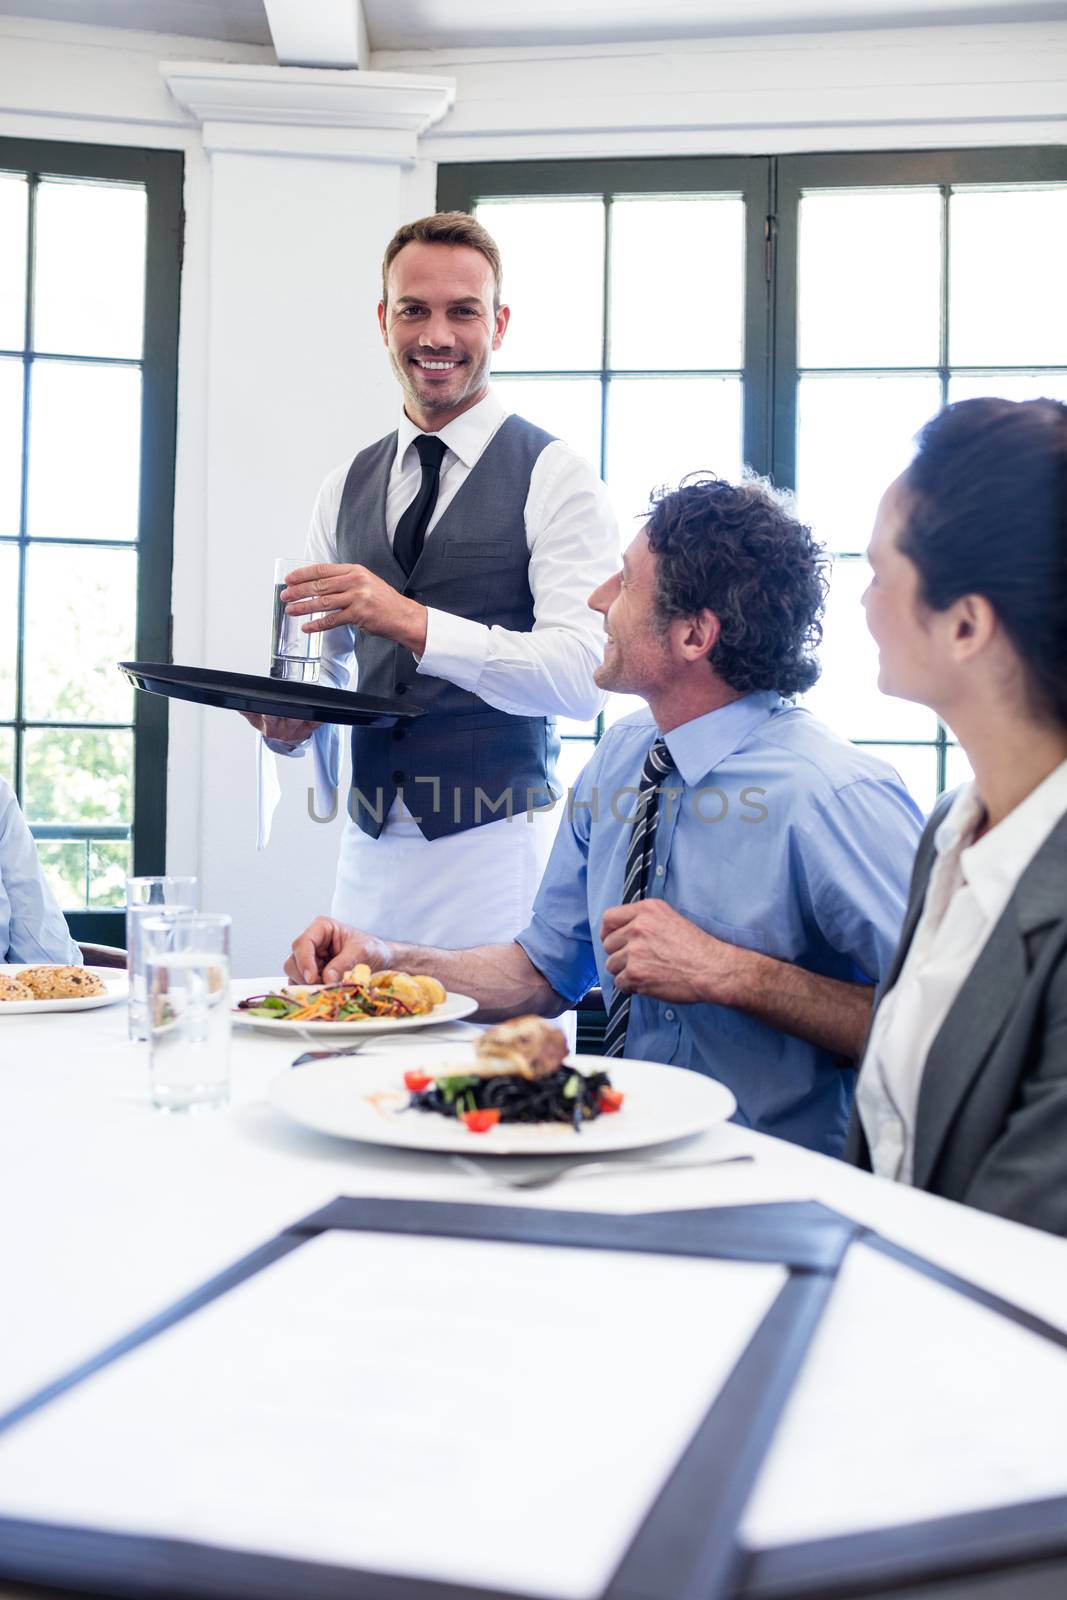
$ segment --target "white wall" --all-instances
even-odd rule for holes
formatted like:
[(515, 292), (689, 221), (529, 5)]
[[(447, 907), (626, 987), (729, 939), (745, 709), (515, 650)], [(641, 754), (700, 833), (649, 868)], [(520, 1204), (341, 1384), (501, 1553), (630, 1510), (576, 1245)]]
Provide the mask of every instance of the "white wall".
[(560, 157), (794, 152), (1052, 143), (1067, 141), (1067, 22), (959, 27), (926, 27), (802, 34), (607, 47), (381, 52), (372, 55), (373, 68), (449, 75), (457, 84), (456, 107), (421, 143), (425, 154), (438, 161)]
[[(433, 209), (436, 162), (546, 156), (845, 149), (1063, 142), (1067, 128), (1067, 24), (935, 29), (680, 45), (378, 56), (372, 68), (447, 75), (457, 81), (457, 106), (410, 151), (361, 139), (277, 110), (278, 126), (263, 128), (264, 112), (230, 108), (224, 137), (181, 109), (158, 72), (161, 59), (271, 63), (271, 51), (0, 18), (0, 135), (181, 149), (186, 157), (186, 253), (182, 287), (174, 582), (175, 660), (263, 671), (272, 556), (299, 551), (315, 489), (327, 470), (392, 425), (395, 396), (373, 318), (381, 250), (398, 221)], [(308, 822), (303, 762), (284, 763), (284, 794), (270, 847), (255, 853), (253, 736), (230, 714), (172, 704), (168, 793), (168, 863), (201, 874), (206, 905), (234, 912), (237, 972), (276, 972), (292, 934), (329, 899), (338, 828)]]

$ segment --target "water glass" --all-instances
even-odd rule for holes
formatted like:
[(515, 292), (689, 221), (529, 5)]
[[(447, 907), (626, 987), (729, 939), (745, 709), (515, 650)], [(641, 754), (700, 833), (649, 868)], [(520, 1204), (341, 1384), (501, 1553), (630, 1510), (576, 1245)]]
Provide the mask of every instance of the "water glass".
[(286, 613), (286, 603), (282, 601), (281, 595), (286, 586), (286, 574), (305, 564), (302, 559), (277, 558), (274, 563), (273, 611), (270, 676), (274, 678), (312, 682), (318, 679), (323, 636), (321, 632), (305, 633), (302, 626), (313, 618), (303, 615), (291, 616)]
[(151, 1093), (154, 1106), (168, 1112), (216, 1109), (229, 1099), (230, 989), (230, 916), (179, 911), (164, 918), (146, 918), (142, 928), (148, 987)]
[(149, 1037), (146, 979), (141, 936), (142, 923), (146, 915), (160, 917), (177, 908), (188, 910), (197, 908), (197, 879), (192, 876), (155, 875), (132, 877), (126, 879), (126, 940), (129, 987), (128, 1024), (129, 1039), (143, 1043)]

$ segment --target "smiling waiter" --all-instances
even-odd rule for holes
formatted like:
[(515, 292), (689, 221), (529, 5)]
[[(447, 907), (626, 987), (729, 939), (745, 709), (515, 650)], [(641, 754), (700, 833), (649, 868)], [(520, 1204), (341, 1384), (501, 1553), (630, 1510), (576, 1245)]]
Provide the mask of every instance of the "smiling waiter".
[[(555, 717), (589, 720), (604, 701), (591, 677), (602, 656), (603, 635), (585, 599), (617, 566), (618, 536), (605, 489), (589, 464), (553, 436), (505, 409), (488, 385), (491, 356), (503, 340), (511, 312), (501, 301), (501, 261), (495, 241), (471, 215), (452, 211), (402, 226), (386, 248), (378, 322), (405, 402), (398, 427), (326, 478), (314, 507), (305, 566), (294, 572), (283, 596), (291, 615), (323, 614), (305, 627), (324, 631), (321, 681), (418, 705), (426, 715), (392, 729), (352, 729), (352, 779), (332, 914), (423, 942), (483, 943), (510, 937), (525, 925), (558, 822)], [(314, 753), (317, 796), (337, 794), (340, 729), (283, 719), (248, 717), (280, 755)]]

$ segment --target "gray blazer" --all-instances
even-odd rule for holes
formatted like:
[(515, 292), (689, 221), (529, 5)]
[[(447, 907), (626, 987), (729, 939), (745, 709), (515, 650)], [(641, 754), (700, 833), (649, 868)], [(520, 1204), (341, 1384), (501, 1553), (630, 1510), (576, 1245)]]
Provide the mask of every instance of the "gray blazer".
[[(915, 1187), (1061, 1235), (1067, 1235), (1067, 821), (1064, 817), (1034, 857), (973, 966), (929, 1050), (918, 1101), (913, 1179)], [(918, 924), (935, 855), (934, 836), (951, 800), (950, 794), (937, 805), (920, 840), (900, 945), (885, 980), (883, 994), (895, 983)], [(844, 1158), (870, 1170), (870, 1154), (857, 1111), (853, 1112)]]

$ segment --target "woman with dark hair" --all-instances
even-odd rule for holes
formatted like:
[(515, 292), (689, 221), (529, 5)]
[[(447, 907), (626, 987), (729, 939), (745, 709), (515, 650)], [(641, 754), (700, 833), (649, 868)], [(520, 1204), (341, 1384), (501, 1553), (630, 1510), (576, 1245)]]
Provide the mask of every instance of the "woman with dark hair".
[(846, 1154), (881, 1175), (1059, 1234), (1067, 1234), (1067, 406), (1051, 400), (977, 399), (949, 406), (922, 430), (917, 457), (883, 497), (869, 551), (873, 577), (864, 598), (869, 628), (880, 648), (880, 688), (932, 707), (958, 738), (976, 778), (938, 803), (919, 846), (902, 940), (871, 1027)]

